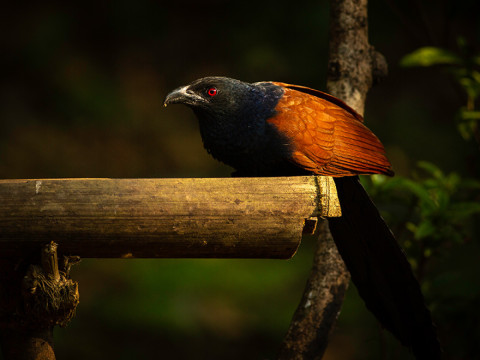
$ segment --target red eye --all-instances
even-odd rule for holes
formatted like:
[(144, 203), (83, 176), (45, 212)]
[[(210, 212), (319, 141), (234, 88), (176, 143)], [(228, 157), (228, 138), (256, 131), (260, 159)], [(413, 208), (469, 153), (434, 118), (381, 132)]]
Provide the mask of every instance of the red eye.
[(214, 96), (217, 94), (217, 89), (214, 87), (210, 87), (212, 88), (209, 88), (207, 92), (209, 96), (213, 97)]

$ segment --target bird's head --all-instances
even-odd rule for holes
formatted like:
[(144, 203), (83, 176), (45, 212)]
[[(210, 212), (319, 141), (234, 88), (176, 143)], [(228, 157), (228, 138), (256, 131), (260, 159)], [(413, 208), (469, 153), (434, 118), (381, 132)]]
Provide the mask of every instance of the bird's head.
[(277, 98), (273, 100), (271, 92), (261, 83), (252, 84), (225, 77), (206, 77), (197, 80), (188, 85), (177, 88), (168, 94), (164, 101), (164, 106), (171, 104), (183, 104), (191, 107), (200, 119), (224, 120), (234, 121), (234, 119), (249, 117), (250, 119), (252, 113), (258, 112), (263, 113), (262, 109), (272, 111), (281, 95), (273, 96)]
[(188, 85), (179, 87), (168, 94), (164, 101), (164, 106), (171, 104), (183, 104), (192, 108), (195, 112), (204, 113), (204, 112), (213, 114), (220, 112), (233, 111), (237, 109), (237, 104), (239, 99), (244, 97), (244, 94), (249, 92), (248, 84), (233, 79), (222, 77), (206, 77), (197, 80)]

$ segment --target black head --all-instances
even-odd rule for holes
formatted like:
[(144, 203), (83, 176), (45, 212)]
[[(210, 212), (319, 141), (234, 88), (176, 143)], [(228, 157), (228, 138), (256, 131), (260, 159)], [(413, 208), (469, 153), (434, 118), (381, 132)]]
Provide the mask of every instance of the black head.
[(206, 77), (197, 80), (188, 85), (180, 87), (168, 94), (164, 101), (164, 105), (179, 103), (189, 106), (195, 113), (199, 119), (203, 138), (210, 136), (214, 133), (227, 139), (231, 137), (240, 135), (244, 137), (253, 136), (255, 132), (263, 132), (267, 119), (276, 114), (275, 108), (283, 93), (282, 88), (269, 82), (255, 83), (251, 84), (225, 77)]
[(164, 105), (180, 103), (193, 107), (202, 107), (209, 106), (206, 104), (211, 104), (228, 101), (230, 97), (240, 91), (241, 93), (249, 84), (234, 79), (223, 77), (206, 77), (196, 80), (188, 85), (179, 87), (168, 94), (164, 101)]
[(164, 102), (165, 106), (178, 103), (190, 106), (201, 119), (205, 117), (218, 119), (223, 118), (237, 118), (239, 113), (243, 112), (263, 98), (260, 90), (256, 85), (225, 77), (206, 77), (197, 80), (188, 85), (180, 87), (168, 94)]

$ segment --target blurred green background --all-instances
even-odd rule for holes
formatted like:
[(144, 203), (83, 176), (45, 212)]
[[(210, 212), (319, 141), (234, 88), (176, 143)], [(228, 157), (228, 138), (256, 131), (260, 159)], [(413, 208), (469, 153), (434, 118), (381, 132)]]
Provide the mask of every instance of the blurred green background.
[[(3, 6), (0, 37), (2, 46), (2, 74), (0, 86), (0, 178), (105, 177), (207, 177), (228, 176), (232, 170), (212, 159), (204, 152), (194, 115), (185, 107), (162, 108), (162, 100), (169, 90), (205, 75), (224, 75), (248, 81), (274, 80), (325, 89), (328, 40), (329, 1), (171, 1), (131, 1), (10, 3)], [(479, 0), (382, 0), (369, 2), (370, 42), (386, 56), (390, 69), (388, 78), (369, 92), (365, 115), (367, 124), (383, 140), (399, 180), (365, 179), (365, 183), (408, 252), (434, 315), (448, 359), (471, 359), (479, 357), (480, 257), (478, 216), (480, 161), (478, 124), (480, 11)], [(85, 260), (73, 270), (73, 278), (80, 282), (81, 301), (75, 318), (67, 328), (55, 330), (57, 358), (79, 359), (259, 359), (274, 358), (300, 298), (310, 269), (312, 242), (306, 239), (295, 258), (288, 261), (260, 260)], [(386, 334), (382, 332), (351, 286), (324, 359), (410, 359), (410, 355)]]

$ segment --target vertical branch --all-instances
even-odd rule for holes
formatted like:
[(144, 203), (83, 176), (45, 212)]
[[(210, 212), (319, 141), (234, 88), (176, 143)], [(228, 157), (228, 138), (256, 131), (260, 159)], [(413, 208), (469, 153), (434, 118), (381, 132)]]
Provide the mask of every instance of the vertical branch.
[(350, 278), (347, 270), (337, 250), (325, 220), (320, 222), (316, 236), (317, 241), (313, 261), (312, 269), (305, 288), (303, 296), (293, 318), (282, 345), (278, 359), (284, 360), (291, 359), (321, 359), (328, 344), (328, 338), (337, 319)]
[(328, 73), (327, 78), (327, 88), (328, 92), (344, 101), (363, 116), (367, 93), (373, 84), (377, 83), (387, 75), (387, 64), (385, 58), (370, 45), (368, 39), (367, 0), (331, 0), (331, 16)]
[[(328, 344), (328, 337), (332, 331), (340, 310), (350, 277), (345, 265), (338, 252), (325, 220), (319, 227), (316, 250), (314, 256), (312, 270), (307, 282), (302, 299), (295, 313), (281, 348), (278, 359), (321, 359)], [(329, 57), (327, 81), (327, 91), (343, 100), (359, 113), (363, 114), (367, 92), (371, 86), (387, 74), (387, 65), (383, 56), (375, 51), (368, 41), (367, 0), (331, 0)]]

